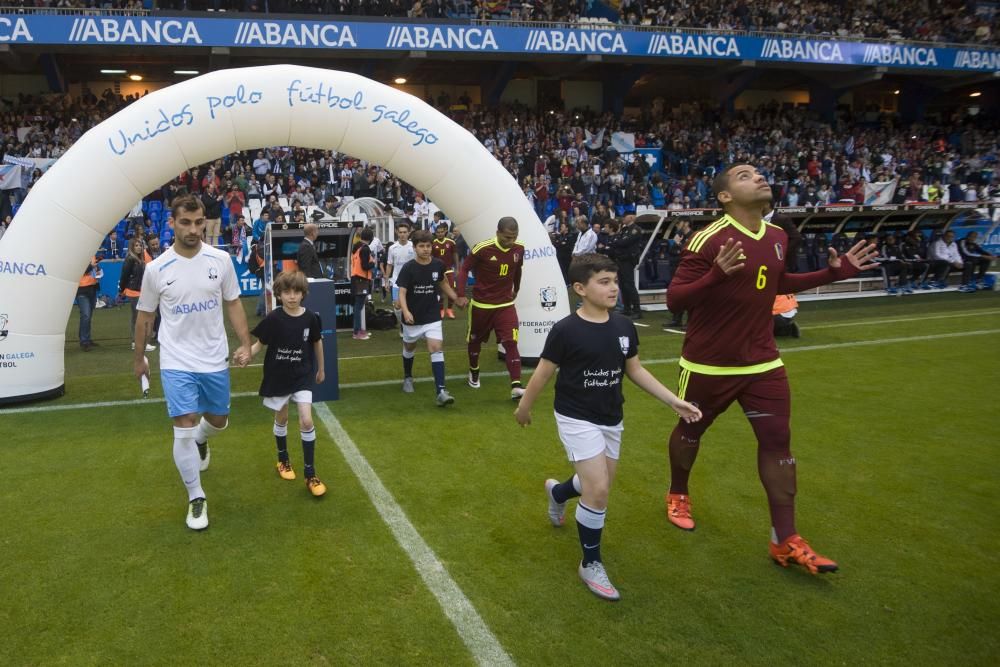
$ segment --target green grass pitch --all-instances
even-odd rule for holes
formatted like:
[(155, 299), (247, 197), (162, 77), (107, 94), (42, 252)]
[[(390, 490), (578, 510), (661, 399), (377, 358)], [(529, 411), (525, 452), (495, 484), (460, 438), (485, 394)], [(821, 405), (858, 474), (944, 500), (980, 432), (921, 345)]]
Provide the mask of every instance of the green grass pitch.
[[(550, 391), (536, 404), (534, 425), (522, 431), (514, 421), (502, 364), (485, 353), (483, 387), (473, 392), (458, 378), (449, 381), (458, 402), (446, 411), (434, 407), (430, 383), (418, 381), (416, 394), (400, 393), (399, 336), (386, 331), (363, 343), (340, 335), (342, 399), (329, 408), (514, 663), (544, 665), (997, 664), (1000, 592), (997, 392), (1000, 388), (1000, 293), (926, 295), (802, 305), (802, 339), (780, 341), (793, 390), (793, 449), (799, 464), (798, 529), (820, 552), (839, 561), (841, 572), (823, 578), (777, 567), (767, 558), (768, 518), (750, 429), (737, 408), (720, 418), (707, 435), (691, 481), (697, 531), (685, 534), (666, 523), (662, 504), (667, 478), (665, 443), (675, 418), (628, 383), (623, 453), (602, 545), (608, 570), (624, 599), (613, 605), (590, 595), (575, 574), (580, 551), (572, 521), (555, 530), (547, 520), (542, 480), (571, 473), (555, 434)], [(233, 398), (231, 428), (212, 442), (212, 466), (202, 477), (209, 496), (210, 529), (197, 535), (184, 528), (185, 495), (171, 458), (171, 433), (157, 377), (151, 399), (142, 402), (131, 369), (127, 308), (96, 311), (93, 332), (101, 347), (85, 355), (75, 343), (75, 314), (67, 330), (67, 396), (27, 410), (0, 410), (3, 464), (0, 590), (0, 665), (464, 665), (477, 660), (424, 583), (318, 419), (317, 467), (331, 490), (320, 500), (310, 498), (301, 480), (282, 482), (275, 473), (270, 413), (251, 395)], [(681, 337), (661, 332), (662, 314), (642, 320), (640, 356), (658, 378), (675, 388)], [(465, 372), (463, 322), (446, 325), (446, 363), (452, 377)], [(260, 379), (260, 367), (233, 370), (233, 392), (253, 394)], [(301, 474), (301, 452), (294, 424), (288, 436), (292, 460)], [(431, 375), (426, 352), (419, 353), (414, 371), (425, 380)], [(58, 410), (52, 408), (98, 401), (109, 406)]]

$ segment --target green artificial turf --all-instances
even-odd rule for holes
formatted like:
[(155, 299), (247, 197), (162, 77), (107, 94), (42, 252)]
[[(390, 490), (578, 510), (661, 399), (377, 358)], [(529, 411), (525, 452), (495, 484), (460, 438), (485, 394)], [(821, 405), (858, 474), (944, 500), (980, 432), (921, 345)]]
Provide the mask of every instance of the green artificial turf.
[[(675, 664), (995, 664), (1000, 648), (995, 631), (1000, 615), (996, 517), (1000, 512), (995, 455), (1000, 430), (995, 406), (1000, 380), (1000, 293), (939, 294), (802, 304), (802, 338), (780, 340), (793, 391), (793, 447), (799, 470), (798, 528), (818, 551), (839, 561), (842, 571), (822, 578), (776, 566), (767, 559), (768, 509), (756, 474), (753, 435), (737, 408), (717, 420), (703, 441), (691, 488), (697, 530), (687, 534), (667, 524), (662, 507), (668, 475), (664, 443), (675, 421), (667, 409), (628, 384), (622, 458), (601, 550), (623, 601), (609, 604), (588, 593), (575, 574), (580, 551), (570, 507), (565, 528), (549, 525), (542, 482), (572, 472), (555, 435), (550, 388), (536, 405), (532, 427), (517, 427), (501, 362), (485, 353), (483, 387), (473, 392), (460, 378), (449, 382), (457, 404), (438, 410), (429, 382), (418, 382), (414, 395), (399, 392), (399, 337), (389, 330), (362, 342), (340, 334), (342, 400), (328, 404), (374, 471), (514, 661), (521, 664), (630, 665)], [(170, 425), (155, 376), (152, 399), (142, 402), (131, 371), (127, 309), (97, 310), (93, 336), (102, 346), (86, 354), (75, 344), (76, 319), (67, 326), (66, 397), (35, 405), (42, 411), (0, 413), (4, 466), (0, 585), (0, 665), (99, 665), (468, 664), (475, 660), (381, 518), (319, 419), (318, 470), (331, 489), (323, 499), (311, 499), (301, 481), (283, 482), (275, 474), (270, 414), (253, 395), (233, 399), (231, 427), (212, 442), (212, 466), (202, 477), (209, 496), (210, 529), (197, 535), (183, 527), (186, 496), (172, 462)], [(662, 313), (642, 320), (640, 354), (655, 375), (674, 388), (681, 337), (661, 332)], [(466, 365), (460, 320), (445, 326), (448, 373), (461, 376)], [(261, 369), (234, 369), (233, 392), (256, 393)], [(302, 468), (295, 425), (288, 434), (293, 463)], [(414, 370), (424, 380), (431, 374), (426, 353), (419, 353)], [(127, 403), (63, 411), (50, 408), (105, 401)]]

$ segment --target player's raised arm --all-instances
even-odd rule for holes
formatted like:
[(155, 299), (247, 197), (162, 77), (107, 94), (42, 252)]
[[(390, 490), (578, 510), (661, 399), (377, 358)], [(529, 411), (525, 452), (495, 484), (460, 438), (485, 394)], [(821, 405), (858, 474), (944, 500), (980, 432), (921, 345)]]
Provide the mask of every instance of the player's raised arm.
[(824, 269), (807, 273), (794, 273), (782, 272), (778, 285), (778, 293), (794, 293), (807, 290), (837, 281), (851, 278), (862, 272), (879, 268), (879, 264), (873, 261), (878, 252), (878, 248), (875, 244), (864, 241), (858, 241), (843, 257), (839, 257), (835, 249), (830, 246), (829, 253), (828, 266)]
[(667, 294), (667, 303), (670, 310), (676, 312), (687, 310), (698, 301), (702, 292), (724, 281), (731, 275), (745, 268), (741, 242), (729, 238), (714, 257), (708, 255), (708, 249), (703, 249), (698, 252), (685, 250), (680, 264), (668, 287)]

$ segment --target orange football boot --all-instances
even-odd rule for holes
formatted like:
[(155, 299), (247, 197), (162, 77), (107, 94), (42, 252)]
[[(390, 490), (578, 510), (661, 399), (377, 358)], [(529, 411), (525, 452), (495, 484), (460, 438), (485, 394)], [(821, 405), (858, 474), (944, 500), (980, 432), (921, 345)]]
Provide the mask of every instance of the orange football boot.
[(783, 567), (787, 567), (791, 563), (801, 565), (813, 574), (830, 573), (838, 571), (837, 563), (814, 552), (807, 542), (799, 534), (794, 534), (779, 544), (769, 542), (769, 549), (770, 557), (777, 563)]
[(692, 531), (695, 529), (695, 523), (691, 516), (691, 505), (689, 496), (682, 494), (674, 494), (668, 493), (666, 497), (666, 510), (668, 520), (674, 525), (683, 530)]

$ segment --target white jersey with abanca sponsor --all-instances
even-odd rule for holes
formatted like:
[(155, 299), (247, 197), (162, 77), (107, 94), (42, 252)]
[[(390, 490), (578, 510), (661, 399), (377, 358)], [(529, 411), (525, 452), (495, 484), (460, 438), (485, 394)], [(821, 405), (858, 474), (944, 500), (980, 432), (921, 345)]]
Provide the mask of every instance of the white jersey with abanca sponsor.
[(160, 368), (202, 373), (216, 372), (227, 369), (229, 352), (223, 317), (223, 304), (240, 296), (238, 280), (229, 255), (225, 252), (203, 244), (198, 254), (190, 259), (180, 256), (172, 247), (146, 266), (137, 309), (154, 313), (159, 306), (161, 317), (161, 323), (158, 333), (160, 348)]
[(411, 260), (415, 258), (415, 253), (414, 244), (409, 240), (405, 246), (398, 243), (398, 242), (389, 247), (386, 263), (393, 267), (392, 274), (389, 279), (394, 286), (404, 265)]

